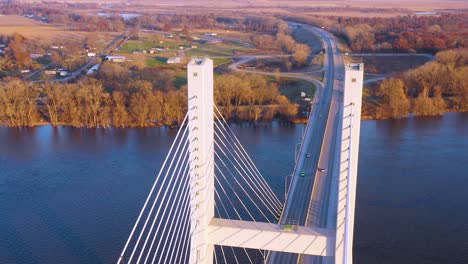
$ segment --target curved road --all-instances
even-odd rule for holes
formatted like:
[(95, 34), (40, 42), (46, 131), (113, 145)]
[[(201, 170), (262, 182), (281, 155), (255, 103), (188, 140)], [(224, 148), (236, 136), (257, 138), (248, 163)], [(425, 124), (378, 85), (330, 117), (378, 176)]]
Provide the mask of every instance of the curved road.
[[(335, 39), (332, 35), (325, 31), (311, 26), (300, 25), (321, 38), (324, 42), (327, 56), (325, 56), (325, 86), (318, 96), (314, 109), (310, 116), (302, 143), (298, 161), (294, 170), (292, 182), (286, 202), (285, 209), (280, 220), (281, 224), (291, 223), (301, 225), (325, 227), (326, 223), (328, 204), (329, 185), (331, 173), (329, 169), (333, 163), (332, 154), (334, 137), (337, 120), (337, 113), (341, 87), (344, 74), (343, 61)], [(321, 258), (305, 257), (294, 254), (273, 252), (267, 259), (268, 263), (313, 263)], [(318, 171), (319, 167), (326, 171)], [(301, 176), (302, 172), (306, 176)]]

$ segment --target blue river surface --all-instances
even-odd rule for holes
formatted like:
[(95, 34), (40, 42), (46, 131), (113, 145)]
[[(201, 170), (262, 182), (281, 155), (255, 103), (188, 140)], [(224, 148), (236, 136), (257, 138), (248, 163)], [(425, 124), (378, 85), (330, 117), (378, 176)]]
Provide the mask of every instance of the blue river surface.
[[(0, 127), (0, 263), (115, 263), (125, 242), (177, 131), (166, 128), (126, 129), (77, 129), (66, 127), (42, 127), (20, 129)], [(361, 122), (361, 132), (354, 243), (354, 262), (358, 264), (404, 263), (468, 263), (468, 113), (448, 113), (442, 117), (412, 118), (401, 120), (365, 121)], [(303, 130), (303, 125), (281, 125), (275, 123), (268, 127), (233, 126), (234, 130), (259, 169), (279, 196), (284, 197), (284, 179), (293, 169), (294, 150)]]

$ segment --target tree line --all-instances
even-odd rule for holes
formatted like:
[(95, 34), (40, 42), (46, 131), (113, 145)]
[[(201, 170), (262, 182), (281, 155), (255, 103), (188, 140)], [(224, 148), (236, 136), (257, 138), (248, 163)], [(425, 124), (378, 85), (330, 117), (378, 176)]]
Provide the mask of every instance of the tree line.
[(322, 27), (340, 37), (346, 42), (351, 50), (357, 52), (389, 51), (406, 52), (421, 52), (434, 53), (447, 49), (464, 48), (468, 46), (468, 40), (465, 33), (462, 29), (466, 23), (467, 18), (466, 14), (454, 14), (442, 13), (441, 15), (433, 16), (425, 16), (409, 15), (394, 17), (346, 17), (330, 16), (326, 17), (320, 16), (290, 16), (285, 19), (311, 24), (317, 26)]
[[(106, 89), (102, 81), (91, 78), (86, 78), (76, 83), (63, 84), (59, 83), (53, 83), (31, 84), (15, 78), (6, 78), (0, 84), (0, 125), (11, 126), (33, 126), (49, 122), (52, 126), (65, 125), (76, 127), (105, 127), (109, 126), (122, 127), (177, 126), (181, 124), (187, 110), (187, 89), (185, 85), (179, 89), (159, 89), (148, 82), (141, 82), (131, 87), (121, 87), (111, 90)], [(227, 120), (266, 122), (276, 117), (288, 120), (294, 118), (297, 114), (297, 105), (290, 103), (286, 97), (279, 94), (278, 86), (259, 76), (240, 74), (228, 74), (215, 77), (215, 101)]]
[(468, 111), (468, 49), (458, 49), (456, 50), (449, 50), (437, 53), (434, 61), (425, 64), (415, 69), (407, 71), (403, 76), (385, 80), (380, 83), (378, 87), (371, 95), (374, 99), (366, 100), (363, 106), (363, 115), (367, 117), (380, 119), (389, 118), (401, 118), (406, 117), (411, 113), (417, 116), (426, 116), (441, 115), (447, 111)]
[(251, 37), (251, 40), (257, 48), (267, 51), (274, 50), (281, 50), (288, 54), (292, 54), (292, 58), (285, 58), (286, 69), (289, 71), (292, 69), (292, 66), (300, 67), (306, 64), (308, 61), (311, 51), (308, 45), (301, 43), (296, 42), (296, 41), (291, 34), (291, 30), (288, 25), (288, 24), (281, 20), (278, 20), (276, 26), (276, 30), (274, 34), (257, 34)]

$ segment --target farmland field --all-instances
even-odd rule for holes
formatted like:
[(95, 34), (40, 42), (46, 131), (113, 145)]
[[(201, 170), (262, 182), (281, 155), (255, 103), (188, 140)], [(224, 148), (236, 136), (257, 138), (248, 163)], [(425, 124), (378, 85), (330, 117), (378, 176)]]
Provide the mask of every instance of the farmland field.
[(107, 32), (93, 32), (71, 31), (63, 27), (57, 27), (37, 20), (15, 15), (0, 15), (0, 34), (5, 35), (10, 35), (16, 32), (30, 39), (40, 39), (41, 42), (51, 42), (65, 39), (79, 41), (91, 35), (94, 37), (98, 36), (100, 38), (105, 40), (106, 42), (112, 39), (111, 33)]

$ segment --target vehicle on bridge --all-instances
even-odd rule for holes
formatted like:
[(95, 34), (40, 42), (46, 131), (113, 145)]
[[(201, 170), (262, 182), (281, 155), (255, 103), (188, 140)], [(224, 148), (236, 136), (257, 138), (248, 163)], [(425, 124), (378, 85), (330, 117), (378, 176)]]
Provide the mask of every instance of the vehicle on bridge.
[(301, 177), (305, 177), (305, 172), (303, 171), (301, 171), (300, 175)]
[(323, 168), (318, 168), (318, 171), (321, 172), (325, 172), (325, 169)]

